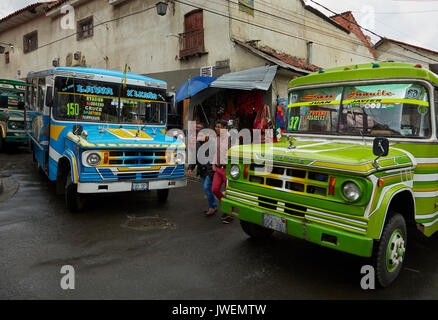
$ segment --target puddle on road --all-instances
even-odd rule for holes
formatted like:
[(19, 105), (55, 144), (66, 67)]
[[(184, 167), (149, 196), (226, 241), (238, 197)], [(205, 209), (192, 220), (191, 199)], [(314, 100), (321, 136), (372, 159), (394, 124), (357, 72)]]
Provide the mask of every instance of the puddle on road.
[(176, 228), (176, 224), (172, 223), (167, 219), (155, 216), (153, 217), (134, 217), (128, 216), (128, 220), (121, 226), (123, 227), (135, 230), (147, 231), (150, 230), (172, 230)]
[(0, 203), (5, 202), (10, 199), (17, 193), (19, 188), (19, 184), (14, 178), (9, 175), (2, 173), (0, 177), (0, 179), (2, 179), (3, 186), (3, 190), (1, 190), (0, 195)]

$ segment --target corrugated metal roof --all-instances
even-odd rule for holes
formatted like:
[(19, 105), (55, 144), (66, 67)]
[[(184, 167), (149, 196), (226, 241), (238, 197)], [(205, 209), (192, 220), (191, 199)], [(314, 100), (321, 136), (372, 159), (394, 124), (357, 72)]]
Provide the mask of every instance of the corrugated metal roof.
[(255, 89), (267, 91), (271, 85), (272, 82), (276, 74), (278, 66), (277, 65), (273, 66), (264, 66), (242, 71), (238, 72), (229, 73), (222, 76), (210, 84), (210, 87), (219, 88), (229, 89), (246, 90), (255, 90)]

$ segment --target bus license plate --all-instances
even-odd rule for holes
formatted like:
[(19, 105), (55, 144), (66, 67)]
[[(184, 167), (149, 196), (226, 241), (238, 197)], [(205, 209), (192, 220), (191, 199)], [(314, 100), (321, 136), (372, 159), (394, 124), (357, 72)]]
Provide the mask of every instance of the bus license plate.
[(286, 220), (283, 218), (278, 217), (274, 215), (268, 214), (264, 213), (266, 214), (263, 214), (263, 226), (280, 232), (287, 233), (286, 224)]
[(132, 191), (147, 191), (149, 186), (148, 183), (133, 183), (132, 186)]

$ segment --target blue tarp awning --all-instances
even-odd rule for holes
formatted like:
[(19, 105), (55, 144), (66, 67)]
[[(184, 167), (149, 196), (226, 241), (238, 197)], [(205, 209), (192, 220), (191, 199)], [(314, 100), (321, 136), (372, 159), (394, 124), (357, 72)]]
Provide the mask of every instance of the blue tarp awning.
[(178, 89), (176, 93), (176, 102), (179, 102), (190, 97), (203, 90), (207, 88), (210, 84), (211, 83), (217, 79), (214, 77), (199, 76), (188, 80), (179, 88)]

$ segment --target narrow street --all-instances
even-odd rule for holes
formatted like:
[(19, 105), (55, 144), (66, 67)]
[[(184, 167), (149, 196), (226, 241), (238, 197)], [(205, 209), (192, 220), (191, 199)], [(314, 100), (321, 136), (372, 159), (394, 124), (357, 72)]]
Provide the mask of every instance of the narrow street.
[[(63, 198), (55, 195), (54, 186), (32, 166), (31, 154), (25, 148), (0, 153), (0, 175), (5, 176), (5, 190), (0, 199), (0, 299), (238, 299), (434, 299), (438, 299), (438, 235), (427, 240), (417, 233), (410, 231), (406, 263), (399, 278), (390, 288), (364, 291), (360, 288), (361, 267), (369, 262), (364, 259), (334, 251), (276, 233), (270, 242), (258, 243), (250, 240), (241, 229), (238, 220), (227, 226), (220, 222), (220, 213), (210, 218), (204, 217), (203, 212), (206, 202), (200, 183), (191, 180), (186, 188), (171, 191), (168, 202), (161, 206), (157, 204), (154, 192), (121, 194), (96, 197), (89, 200), (84, 213), (72, 214), (66, 211)], [(73, 265), (76, 276), (76, 290), (62, 290), (60, 286), (62, 265)]]

